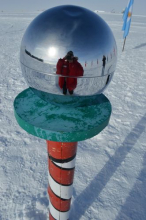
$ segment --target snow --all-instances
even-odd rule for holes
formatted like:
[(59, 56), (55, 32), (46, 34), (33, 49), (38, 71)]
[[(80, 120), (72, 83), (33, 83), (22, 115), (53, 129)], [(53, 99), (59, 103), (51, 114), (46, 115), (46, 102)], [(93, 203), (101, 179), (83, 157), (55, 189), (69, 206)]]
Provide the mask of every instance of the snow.
[[(146, 64), (145, 60), (146, 54), (146, 17), (142, 16), (133, 16), (130, 33), (126, 40), (125, 51), (121, 53), (123, 42), (121, 29), (122, 25), (122, 15), (108, 14), (105, 13), (100, 15), (105, 19), (111, 28), (115, 36), (118, 48), (118, 60), (116, 72), (111, 83), (104, 94), (108, 97), (112, 104), (112, 115), (108, 127), (98, 135), (90, 139), (78, 143), (78, 147), (72, 204), (70, 216), (70, 220), (78, 219), (83, 220), (146, 220), (146, 211), (145, 207), (146, 201), (146, 97), (145, 93), (146, 83)], [(0, 57), (0, 72), (1, 76), (0, 85), (0, 220), (48, 220), (48, 206), (49, 202), (47, 193), (48, 179), (47, 152), (45, 141), (37, 138), (28, 134), (19, 127), (14, 117), (13, 108), (13, 100), (23, 89), (27, 88), (26, 82), (22, 76), (19, 60), (19, 50), (22, 37), (28, 25), (38, 13), (28, 14), (12, 14), (0, 13), (0, 46), (1, 50)]]

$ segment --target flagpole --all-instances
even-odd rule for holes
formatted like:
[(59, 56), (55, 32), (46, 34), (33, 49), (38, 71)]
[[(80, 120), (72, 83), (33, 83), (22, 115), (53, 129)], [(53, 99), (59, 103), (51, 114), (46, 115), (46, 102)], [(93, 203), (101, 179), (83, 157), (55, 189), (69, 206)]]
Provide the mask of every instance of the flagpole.
[(122, 53), (124, 50), (126, 39), (126, 37), (125, 37), (123, 46)]

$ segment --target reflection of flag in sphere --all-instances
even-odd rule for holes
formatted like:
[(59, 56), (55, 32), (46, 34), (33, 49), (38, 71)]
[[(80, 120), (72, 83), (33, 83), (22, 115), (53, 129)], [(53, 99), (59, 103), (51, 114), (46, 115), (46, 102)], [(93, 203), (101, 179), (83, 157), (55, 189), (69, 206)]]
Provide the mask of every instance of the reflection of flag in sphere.
[(87, 66), (87, 62), (85, 60), (85, 68)]
[(77, 142), (70, 142), (72, 143), (64, 142), (66, 143), (59, 142), (47, 141), (48, 155), (49, 177), (49, 181), (48, 192), (50, 200), (49, 206), (50, 214), (50, 219), (54, 220), (55, 219), (68, 219), (69, 217), (69, 213), (72, 194), (73, 181), (75, 165), (75, 161), (77, 146)]

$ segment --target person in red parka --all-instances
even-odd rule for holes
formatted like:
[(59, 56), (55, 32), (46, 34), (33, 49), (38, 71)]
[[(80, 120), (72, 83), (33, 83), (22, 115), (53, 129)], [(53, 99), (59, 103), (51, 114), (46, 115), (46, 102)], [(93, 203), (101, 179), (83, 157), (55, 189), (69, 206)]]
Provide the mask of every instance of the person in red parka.
[(69, 91), (70, 95), (72, 95), (75, 88), (76, 88), (77, 84), (77, 78), (75, 77), (83, 76), (83, 72), (84, 72), (83, 68), (79, 62), (77, 57), (74, 57), (74, 55), (72, 51), (69, 51), (66, 56), (62, 59), (60, 58), (57, 63), (56, 70), (56, 74), (64, 76), (67, 76), (65, 77), (59, 77), (59, 86), (62, 90), (63, 88), (63, 94), (65, 95), (67, 94), (67, 90)]

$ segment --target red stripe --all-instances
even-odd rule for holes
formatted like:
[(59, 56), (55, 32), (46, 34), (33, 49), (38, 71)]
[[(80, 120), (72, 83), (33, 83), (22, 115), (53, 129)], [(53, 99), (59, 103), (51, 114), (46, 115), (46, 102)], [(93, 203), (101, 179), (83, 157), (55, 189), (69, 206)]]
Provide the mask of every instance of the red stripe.
[(76, 154), (77, 146), (77, 142), (56, 142), (47, 140), (47, 147), (49, 155), (56, 159), (67, 159), (75, 155)]
[(55, 208), (59, 211), (65, 212), (69, 210), (70, 208), (71, 199), (67, 200), (63, 200), (55, 195), (51, 189), (49, 185), (48, 190), (49, 198), (51, 203), (54, 207)]
[(48, 165), (50, 176), (51, 174), (52, 178), (60, 184), (67, 185), (69, 185), (73, 183), (74, 173), (74, 169), (69, 170), (65, 170), (58, 167), (54, 165), (54, 163), (49, 159), (48, 158), (49, 167)]
[(55, 220), (55, 217), (54, 219), (49, 211), (49, 220)]

